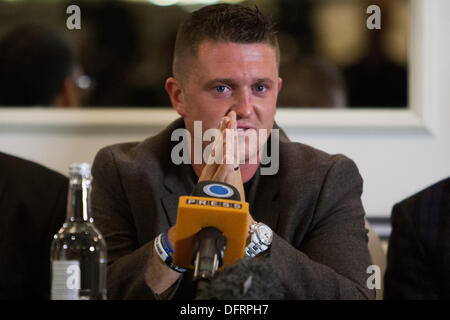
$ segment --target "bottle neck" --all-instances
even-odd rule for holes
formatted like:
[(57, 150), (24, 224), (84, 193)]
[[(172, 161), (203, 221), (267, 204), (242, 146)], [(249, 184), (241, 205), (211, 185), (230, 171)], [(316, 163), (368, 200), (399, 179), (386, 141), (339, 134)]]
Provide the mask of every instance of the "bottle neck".
[(82, 221), (86, 222), (91, 221), (89, 203), (91, 184), (91, 180), (77, 176), (71, 176), (70, 179), (68, 195), (67, 204), (67, 219), (73, 221)]

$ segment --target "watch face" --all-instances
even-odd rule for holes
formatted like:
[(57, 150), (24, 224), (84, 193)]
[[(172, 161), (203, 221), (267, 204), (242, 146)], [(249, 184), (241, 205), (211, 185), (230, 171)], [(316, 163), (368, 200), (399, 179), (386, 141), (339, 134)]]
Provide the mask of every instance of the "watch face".
[(271, 244), (273, 235), (272, 232), (272, 231), (268, 226), (264, 225), (260, 225), (257, 229), (256, 231), (259, 238), (264, 244), (269, 245)]

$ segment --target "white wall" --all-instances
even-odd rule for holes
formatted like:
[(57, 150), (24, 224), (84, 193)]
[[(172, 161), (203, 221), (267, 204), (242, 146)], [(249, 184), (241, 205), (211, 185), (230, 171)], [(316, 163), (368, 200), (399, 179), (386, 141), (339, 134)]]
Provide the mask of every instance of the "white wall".
[[(333, 111), (297, 110), (278, 110), (277, 120), (293, 140), (303, 142), (332, 153), (343, 153), (355, 160), (365, 181), (363, 199), (368, 216), (388, 216), (394, 203), (445, 177), (450, 176), (450, 107), (450, 59), (450, 19), (446, 18), (450, 10), (450, 0), (417, 0), (412, 7), (411, 70), (411, 109), (403, 111), (387, 110), (364, 111), (346, 110)], [(9, 153), (33, 160), (66, 174), (68, 164), (78, 161), (92, 161), (98, 149), (106, 145), (127, 141), (140, 140), (157, 132), (177, 116), (175, 112), (170, 110), (125, 110), (109, 109), (105, 110), (3, 109), (0, 113), (0, 150)]]

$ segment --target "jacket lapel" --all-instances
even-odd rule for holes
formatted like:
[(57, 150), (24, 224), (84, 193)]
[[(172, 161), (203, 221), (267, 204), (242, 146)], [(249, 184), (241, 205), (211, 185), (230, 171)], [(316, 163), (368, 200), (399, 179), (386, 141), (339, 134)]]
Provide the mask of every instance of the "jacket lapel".
[(173, 226), (176, 222), (177, 213), (179, 197), (181, 195), (175, 194), (169, 194), (169, 195), (162, 197), (161, 200), (164, 209), (170, 226)]
[(180, 165), (172, 165), (169, 173), (165, 177), (164, 181), (164, 185), (166, 190), (166, 195), (162, 196), (161, 201), (167, 217), (171, 226), (175, 224), (177, 216), (178, 208), (179, 197), (181, 196), (190, 195), (198, 179), (193, 172), (193, 170), (189, 164), (184, 164)]
[[(265, 165), (261, 164), (253, 178), (254, 180), (252, 183), (248, 197), (248, 201), (250, 205), (250, 213), (254, 220), (258, 222), (262, 222), (268, 225), (273, 230), (277, 230), (279, 215), (279, 194), (280, 186), (278, 173), (269, 175), (261, 175), (262, 169)], [(272, 156), (272, 147), (271, 147), (273, 135), (271, 135), (268, 140), (265, 146), (264, 154)], [(287, 138), (282, 130), (279, 136), (281, 138)], [(275, 122), (274, 124), (274, 129), (279, 129)], [(269, 163), (268, 166), (273, 165), (273, 163)], [(272, 158), (271, 161), (276, 160)]]
[[(163, 170), (163, 179), (162, 194), (160, 197), (161, 204), (169, 224), (171, 226), (176, 223), (179, 197), (183, 195), (188, 195), (191, 193), (194, 183), (193, 170), (189, 164), (176, 165), (172, 163), (170, 156), (170, 151), (173, 147), (175, 142), (172, 142), (171, 137), (173, 131), (180, 128), (184, 128), (184, 122), (183, 118), (178, 118), (159, 134), (158, 140), (160, 144), (171, 144), (169, 148), (169, 157), (167, 157), (167, 151), (163, 151), (161, 166), (167, 170)], [(167, 147), (160, 146), (159, 150), (167, 150)]]
[(277, 175), (260, 175), (258, 168), (258, 174), (254, 177), (255, 179), (252, 184), (249, 194), (249, 199), (247, 199), (250, 205), (250, 213), (254, 220), (258, 222), (262, 222), (268, 225), (273, 231), (277, 230), (279, 214), (279, 185)]
[[(278, 173), (271, 175), (261, 175), (261, 165), (255, 176), (255, 180), (252, 185), (248, 200), (250, 204), (250, 213), (255, 221), (267, 224), (272, 230), (277, 231), (280, 212), (280, 174)], [(282, 142), (289, 142), (289, 139), (283, 130), (275, 123), (274, 124), (273, 128), (279, 130), (279, 148), (282, 148)], [(273, 135), (271, 135), (264, 148), (268, 148), (272, 153), (271, 142)], [(280, 161), (280, 152), (278, 155)], [(265, 154), (267, 154), (267, 150), (265, 150)], [(275, 150), (278, 152), (282, 150)]]

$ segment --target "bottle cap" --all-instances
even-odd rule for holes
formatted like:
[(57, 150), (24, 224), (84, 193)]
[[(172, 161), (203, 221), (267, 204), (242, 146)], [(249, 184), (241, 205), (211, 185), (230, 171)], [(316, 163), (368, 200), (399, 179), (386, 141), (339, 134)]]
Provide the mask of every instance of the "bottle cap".
[(74, 163), (69, 166), (69, 172), (71, 176), (74, 175), (79, 175), (83, 178), (91, 178), (91, 167), (89, 163)]

